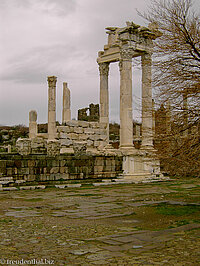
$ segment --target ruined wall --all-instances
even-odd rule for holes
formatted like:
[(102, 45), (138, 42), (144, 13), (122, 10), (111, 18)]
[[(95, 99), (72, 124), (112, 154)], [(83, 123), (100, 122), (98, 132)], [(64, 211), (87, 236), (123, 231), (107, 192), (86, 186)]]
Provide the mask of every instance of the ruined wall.
[[(89, 106), (89, 108), (83, 108), (78, 110), (78, 120), (82, 121), (95, 122), (99, 121), (99, 104), (95, 104), (91, 103)], [(87, 114), (87, 111), (89, 111), (89, 114)]]
[(107, 134), (106, 128), (106, 124), (95, 122), (77, 121), (73, 120), (66, 123), (65, 126), (59, 126), (57, 127), (58, 137), (59, 141), (60, 139), (61, 148), (66, 148), (73, 147), (73, 142), (80, 141), (85, 141), (87, 145), (88, 148), (93, 148), (102, 147), (106, 146)]
[(0, 177), (13, 177), (14, 181), (18, 180), (33, 181), (53, 181), (60, 180), (77, 179), (100, 178), (108, 178), (115, 177), (122, 172), (122, 157), (118, 156), (95, 156), (85, 155), (77, 156), (70, 154), (67, 155), (49, 156), (43, 154), (39, 155), (28, 155), (8, 154), (0, 154)]

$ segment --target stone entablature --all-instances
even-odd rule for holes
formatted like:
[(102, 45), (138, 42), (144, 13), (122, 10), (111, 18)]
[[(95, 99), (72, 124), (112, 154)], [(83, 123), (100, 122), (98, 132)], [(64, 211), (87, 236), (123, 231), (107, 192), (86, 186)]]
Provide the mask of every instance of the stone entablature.
[[(97, 62), (99, 66), (100, 82), (100, 121), (103, 121), (109, 125), (109, 90), (108, 86), (109, 64), (115, 62), (119, 62), (120, 82), (120, 149), (124, 155), (123, 167), (124, 173), (124, 178), (132, 178), (149, 176), (158, 175), (159, 169), (159, 162), (156, 158), (155, 151), (153, 145), (153, 117), (152, 94), (152, 64), (153, 40), (160, 36), (161, 34), (156, 23), (150, 23), (148, 27), (144, 27), (131, 22), (126, 22), (126, 26), (122, 28), (116, 27), (110, 27), (106, 28), (108, 36), (108, 42), (104, 47), (103, 51), (98, 52)], [(132, 81), (132, 58), (141, 56), (142, 76), (142, 124), (141, 149), (137, 150), (133, 144), (133, 115), (132, 110), (133, 106)]]
[(153, 40), (160, 36), (161, 34), (156, 23), (150, 23), (148, 27), (144, 27), (131, 22), (126, 22), (126, 27), (121, 28), (117, 27), (110, 27), (106, 28), (108, 36), (108, 43), (104, 46), (104, 50), (99, 52), (98, 55), (97, 62), (99, 66), (100, 78), (100, 121), (103, 121), (109, 124), (109, 95), (108, 86), (109, 64), (115, 62), (119, 62), (120, 78), (120, 148), (124, 150), (133, 150), (133, 128), (132, 123), (133, 119), (132, 114), (132, 58), (140, 56), (142, 64), (142, 147), (145, 149), (153, 149), (152, 116), (152, 100), (151, 67), (151, 59), (153, 51)]
[(127, 26), (122, 28), (116, 27), (108, 27), (106, 28), (108, 36), (108, 41), (107, 45), (104, 45), (104, 50), (99, 52), (97, 61), (100, 65), (100, 63), (115, 62), (119, 61), (123, 59), (129, 59), (140, 56), (144, 53), (153, 53), (153, 44), (152, 40), (153, 40), (160, 36), (160, 32), (158, 30), (156, 23), (151, 23), (148, 28), (136, 24), (132, 22), (126, 22)]

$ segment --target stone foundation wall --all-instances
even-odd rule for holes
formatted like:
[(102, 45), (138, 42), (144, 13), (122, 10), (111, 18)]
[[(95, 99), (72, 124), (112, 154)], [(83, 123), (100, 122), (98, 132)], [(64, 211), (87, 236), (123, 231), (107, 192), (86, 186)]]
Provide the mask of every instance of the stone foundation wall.
[(106, 124), (105, 123), (78, 121), (73, 120), (66, 123), (65, 122), (65, 126), (58, 126), (57, 128), (58, 136), (57, 136), (60, 141), (61, 147), (62, 148), (68, 148), (73, 147), (73, 142), (79, 141), (83, 141), (86, 142), (88, 148), (93, 148), (102, 147), (106, 146), (107, 134), (106, 128)]
[(118, 156), (95, 156), (83, 155), (77, 156), (70, 154), (66, 155), (48, 156), (43, 154), (39, 155), (29, 155), (7, 154), (0, 154), (0, 177), (13, 177), (14, 181), (18, 180), (33, 181), (49, 181), (75, 179), (103, 178), (110, 178), (115, 177), (122, 172), (122, 157)]

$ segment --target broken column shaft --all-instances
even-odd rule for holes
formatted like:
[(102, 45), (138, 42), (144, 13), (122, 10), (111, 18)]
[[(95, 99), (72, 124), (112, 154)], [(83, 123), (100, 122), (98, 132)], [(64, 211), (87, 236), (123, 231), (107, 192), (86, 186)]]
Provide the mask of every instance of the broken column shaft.
[(65, 81), (63, 84), (63, 107), (62, 118), (62, 122), (63, 124), (66, 123), (66, 122), (71, 120), (71, 116), (70, 103), (71, 102), (70, 95), (70, 91), (68, 87), (67, 88), (67, 84)]
[(31, 110), (29, 113), (29, 138), (32, 139), (36, 137), (37, 137), (37, 112), (35, 110)]

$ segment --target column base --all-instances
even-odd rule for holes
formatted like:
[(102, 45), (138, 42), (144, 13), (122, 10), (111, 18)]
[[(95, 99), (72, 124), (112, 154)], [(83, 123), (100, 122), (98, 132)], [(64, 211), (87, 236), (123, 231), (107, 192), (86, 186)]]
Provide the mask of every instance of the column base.
[(135, 149), (134, 145), (120, 145), (119, 149), (125, 156), (128, 155), (135, 154), (137, 150)]
[(147, 152), (151, 152), (155, 151), (155, 149), (153, 145), (144, 145), (142, 144), (140, 148), (140, 150), (147, 151)]
[(129, 155), (125, 155), (123, 159), (123, 179), (141, 180), (158, 178), (158, 179), (163, 177), (162, 173), (160, 171), (160, 163), (158, 159), (142, 151), (138, 151), (134, 153), (136, 154)]

